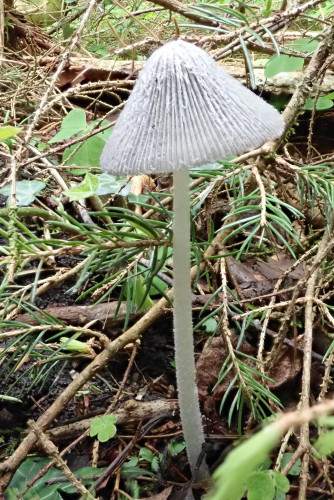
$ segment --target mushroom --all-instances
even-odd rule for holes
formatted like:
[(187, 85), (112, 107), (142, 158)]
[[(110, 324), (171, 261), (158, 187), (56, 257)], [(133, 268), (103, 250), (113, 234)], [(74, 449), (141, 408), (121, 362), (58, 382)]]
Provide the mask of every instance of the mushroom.
[[(189, 463), (194, 473), (204, 439), (195, 375), (195, 364), (193, 339), (190, 270), (190, 221), (189, 168), (219, 161), (258, 147), (267, 141), (278, 137), (283, 133), (284, 123), (280, 114), (275, 109), (242, 85), (222, 69), (206, 52), (192, 44), (178, 40), (168, 43), (154, 52), (147, 62), (118, 120), (101, 156), (101, 169), (115, 175), (172, 172), (174, 185), (173, 256), (174, 297), (173, 306), (176, 373), (180, 412)], [(200, 476), (204, 478), (208, 474), (205, 463), (200, 469)]]

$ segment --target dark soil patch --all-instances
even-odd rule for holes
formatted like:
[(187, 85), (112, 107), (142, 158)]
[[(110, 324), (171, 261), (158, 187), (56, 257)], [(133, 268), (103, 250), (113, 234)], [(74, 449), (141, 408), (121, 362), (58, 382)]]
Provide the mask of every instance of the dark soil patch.
[[(11, 414), (11, 418), (7, 417), (6, 428), (25, 425), (27, 420), (31, 418), (36, 420), (54, 401), (71, 382), (74, 376), (84, 368), (86, 362), (82, 360), (70, 360), (65, 362), (59, 361), (50, 372), (45, 374), (39, 382), (34, 385), (38, 370), (32, 370), (32, 360), (25, 364), (17, 371), (9, 376), (5, 376), (5, 372), (0, 378), (0, 394), (6, 394), (10, 387), (9, 395), (21, 399), (22, 403), (8, 403), (4, 401), (0, 407), (0, 411), (4, 409)], [(159, 386), (154, 387), (154, 380), (162, 376), (166, 386), (175, 386), (175, 376), (174, 369), (170, 363), (173, 359), (173, 344), (170, 318), (166, 318), (165, 324), (152, 326), (143, 337), (141, 343), (136, 360), (124, 389), (126, 394), (121, 396), (120, 403), (130, 398), (135, 398), (140, 391), (147, 387), (142, 400), (147, 401), (157, 398), (158, 391), (164, 389)], [(87, 418), (93, 414), (102, 413), (109, 406), (122, 379), (128, 363), (128, 354), (120, 353), (105, 370), (88, 383), (76, 397), (64, 409), (58, 418), (57, 425), (75, 420), (83, 415)], [(83, 392), (87, 392), (85, 404), (83, 398)], [(110, 386), (116, 391), (111, 393)]]

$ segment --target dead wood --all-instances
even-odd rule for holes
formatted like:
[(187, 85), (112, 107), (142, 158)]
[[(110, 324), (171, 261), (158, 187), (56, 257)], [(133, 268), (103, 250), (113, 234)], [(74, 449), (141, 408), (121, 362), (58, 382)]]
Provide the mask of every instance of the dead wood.
[(7, 46), (17, 50), (18, 49), (25, 49), (30, 55), (36, 55), (40, 50), (44, 51), (46, 50), (52, 52), (50, 53), (58, 54), (62, 53), (62, 48), (55, 44), (47, 33), (36, 25), (30, 22), (19, 12), (13, 9), (5, 10), (5, 15), (7, 19), (8, 33), (7, 39), (5, 41)]
[(199, 13), (191, 10), (191, 6), (185, 5), (177, 0), (155, 0), (150, 3), (160, 5), (166, 9), (184, 16), (189, 19), (199, 23), (206, 26), (217, 27), (219, 26), (219, 23), (202, 17)]
[[(160, 417), (172, 417), (178, 410), (178, 400), (166, 400), (168, 399), (145, 402), (140, 402), (133, 400), (126, 401), (121, 407), (113, 411), (113, 415), (117, 418), (117, 426), (131, 426), (136, 424), (141, 421), (145, 421)], [(52, 439), (61, 440), (74, 437), (86, 431), (90, 427), (92, 420), (96, 417), (92, 417), (71, 424), (60, 426), (49, 430), (45, 433)]]
[[(120, 85), (123, 79), (125, 85), (129, 79), (135, 79), (144, 66), (144, 62), (124, 60), (122, 61), (104, 60), (91, 58), (75, 57), (71, 57), (68, 64), (61, 74), (58, 82), (60, 86), (69, 85), (73, 86), (85, 81), (93, 82), (115, 80)], [(264, 68), (260, 67), (256, 67), (256, 60), (254, 66), (255, 83), (259, 90), (265, 90), (271, 93), (278, 94), (282, 93), (293, 94), (298, 86), (302, 83), (304, 76), (303, 71), (299, 71), (287, 73), (281, 73), (268, 80), (264, 74)], [(232, 61), (225, 61), (220, 63), (227, 72), (244, 84), (247, 80), (247, 76), (245, 68), (244, 61), (240, 59), (236, 59)], [(328, 70), (320, 86), (320, 91), (326, 93), (334, 91), (334, 70)], [(50, 66), (55, 63), (55, 59), (50, 57), (41, 59), (41, 64), (45, 66)], [(315, 95), (315, 90), (310, 94)]]
[[(115, 301), (114, 302), (102, 303), (96, 306), (49, 306), (40, 313), (35, 313), (36, 316), (43, 318), (43, 312), (48, 314), (63, 322), (67, 325), (72, 325), (83, 326), (93, 321), (101, 323), (101, 328), (105, 331), (110, 330), (111, 327), (114, 327), (123, 323), (126, 315), (126, 302), (122, 302), (115, 317), (115, 313), (119, 303)], [(15, 319), (20, 322), (35, 326), (40, 324), (37, 319), (37, 318), (25, 313), (18, 315)], [(134, 319), (139, 315), (133, 314), (131, 319)]]

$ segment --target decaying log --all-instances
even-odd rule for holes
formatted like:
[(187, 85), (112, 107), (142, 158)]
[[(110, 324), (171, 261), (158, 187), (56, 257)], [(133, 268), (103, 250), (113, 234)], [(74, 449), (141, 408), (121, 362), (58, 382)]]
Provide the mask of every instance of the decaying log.
[[(50, 306), (43, 311), (68, 325), (83, 326), (93, 321), (98, 321), (101, 325), (102, 329), (110, 331), (110, 328), (122, 324), (124, 321), (126, 313), (126, 302), (122, 302), (115, 318), (115, 313), (118, 303), (116, 300), (108, 303), (102, 303), (94, 307), (92, 306)], [(26, 313), (16, 317), (15, 320), (24, 323), (35, 326), (40, 324), (36, 318)], [(36, 311), (35, 315), (43, 318), (43, 314)], [(133, 314), (131, 319), (135, 319), (137, 315)]]
[[(65, 71), (72, 75), (73, 79), (63, 78), (67, 85), (71, 79), (73, 86), (83, 81), (123, 80), (135, 79), (145, 63), (139, 61), (130, 61), (126, 60), (120, 61), (95, 59), (91, 58), (71, 57), (68, 65)], [(254, 63), (254, 72), (256, 85), (259, 91), (264, 89), (269, 92), (275, 94), (285, 93), (288, 94), (293, 94), (296, 88), (302, 81), (304, 75), (303, 71), (299, 71), (287, 73), (281, 73), (269, 79), (265, 79), (263, 67), (256, 67), (256, 60)], [(223, 60), (222, 67), (229, 73), (243, 83), (246, 83), (246, 73), (243, 60), (236, 60), (230, 61)], [(328, 93), (334, 91), (334, 70), (328, 70), (320, 86), (321, 92)], [(53, 58), (44, 58), (42, 63), (50, 65), (53, 60)]]
[[(125, 424), (136, 424), (141, 421), (145, 421), (159, 417), (172, 417), (178, 410), (178, 400), (159, 400), (148, 402), (140, 402), (132, 400), (128, 400), (118, 409), (112, 412), (117, 419), (116, 425), (121, 426)], [(71, 438), (71, 439), (84, 432), (89, 428), (92, 421), (95, 417), (93, 417), (70, 424), (47, 430), (46, 433), (50, 439), (55, 440)]]

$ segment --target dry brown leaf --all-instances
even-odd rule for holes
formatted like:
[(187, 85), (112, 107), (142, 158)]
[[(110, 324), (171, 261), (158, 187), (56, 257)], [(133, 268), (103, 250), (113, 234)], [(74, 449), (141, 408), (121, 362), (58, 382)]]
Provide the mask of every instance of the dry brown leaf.
[[(270, 257), (267, 261), (263, 261), (255, 259), (249, 259), (244, 262), (237, 261), (230, 257), (228, 259), (229, 269), (239, 286), (244, 298), (248, 299), (263, 295), (269, 294), (273, 292), (277, 280), (296, 262), (291, 258), (283, 254), (279, 254), (281, 255)], [(284, 284), (285, 288), (294, 285), (296, 281), (302, 278), (304, 274), (303, 266), (299, 265), (294, 271), (289, 274), (285, 280)]]
[(292, 347), (288, 346), (283, 346), (280, 354), (276, 361), (275, 365), (270, 373), (270, 378), (274, 379), (274, 383), (269, 383), (269, 390), (277, 389), (287, 382), (293, 380), (299, 373), (302, 367), (303, 363), (303, 355), (301, 351), (296, 350)]
[[(141, 175), (136, 175), (132, 177), (132, 181), (131, 188), (130, 192), (135, 195), (137, 196), (146, 193), (147, 189), (152, 190), (156, 189), (155, 188), (155, 184), (152, 178), (148, 175), (144, 174), (139, 174)], [(138, 215), (142, 215), (142, 209), (140, 206), (136, 206), (135, 211)]]
[(147, 497), (144, 499), (138, 499), (141, 500), (172, 500), (172, 497), (170, 496), (173, 488), (173, 486), (171, 486), (165, 489), (161, 492), (155, 495), (148, 497)]
[[(216, 337), (207, 341), (199, 358), (196, 364), (198, 389), (200, 398), (205, 400), (205, 398), (211, 395), (211, 391), (217, 381), (221, 369), (227, 357), (227, 351), (224, 339), (220, 337)], [(234, 372), (231, 370), (220, 385), (214, 390), (213, 394), (214, 400), (221, 400), (229, 385), (234, 376)], [(238, 350), (248, 355), (254, 355), (254, 349), (248, 342), (244, 341)], [(233, 335), (232, 338), (232, 343), (235, 348), (237, 342), (237, 337)]]

